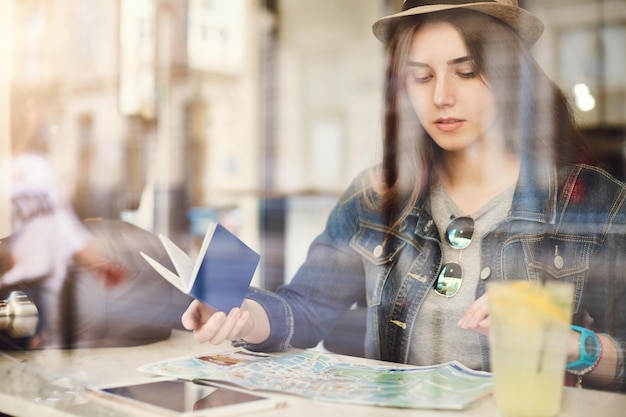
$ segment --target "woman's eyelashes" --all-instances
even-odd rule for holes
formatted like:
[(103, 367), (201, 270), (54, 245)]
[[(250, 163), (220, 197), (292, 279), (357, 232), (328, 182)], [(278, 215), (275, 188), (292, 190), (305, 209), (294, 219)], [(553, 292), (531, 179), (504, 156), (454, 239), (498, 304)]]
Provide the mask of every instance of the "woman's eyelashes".
[(473, 79), (478, 77), (476, 70), (475, 62), (468, 54), (460, 57), (448, 60), (444, 62), (427, 62), (417, 57), (412, 57), (406, 61), (405, 68), (406, 80), (419, 84), (425, 83), (435, 78), (446, 77), (453, 75), (462, 79)]
[(476, 75), (474, 71), (472, 70), (468, 71), (458, 71), (457, 74), (460, 78), (469, 79), (477, 78), (476, 77)]
[[(407, 74), (407, 81), (409, 81), (418, 84), (422, 84), (426, 83), (434, 78), (434, 75), (430, 73), (423, 73), (419, 72), (409, 71)], [(459, 78), (464, 79), (472, 79), (476, 78), (476, 73), (472, 70), (462, 70), (460, 71), (456, 71), (455, 73)]]
[(410, 81), (417, 84), (423, 84), (427, 82), (434, 77), (431, 76), (433, 75), (423, 75), (409, 74), (408, 79), (409, 77), (409, 82)]

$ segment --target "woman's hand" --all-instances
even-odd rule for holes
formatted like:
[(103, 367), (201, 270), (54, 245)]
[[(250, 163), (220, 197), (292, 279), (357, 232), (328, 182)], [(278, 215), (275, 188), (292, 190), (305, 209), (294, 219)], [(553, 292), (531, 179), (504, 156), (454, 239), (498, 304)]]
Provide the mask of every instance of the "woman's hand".
[(488, 335), (489, 327), (489, 308), (487, 294), (485, 293), (475, 301), (461, 318), (457, 324), (460, 327), (467, 330), (475, 331), (486, 336)]
[[(617, 347), (611, 338), (602, 334), (596, 334), (601, 341), (603, 352), (601, 359), (597, 367), (585, 376), (585, 380), (598, 387), (606, 387), (610, 385), (615, 378), (618, 359)], [(457, 323), (460, 328), (474, 331), (487, 336), (489, 332), (489, 308), (487, 294), (482, 294), (470, 307)], [(580, 354), (579, 347), (580, 333), (570, 330), (568, 338), (567, 361), (570, 362), (578, 360)]]
[(269, 335), (269, 322), (263, 309), (256, 303), (250, 300), (245, 300), (241, 308), (233, 308), (228, 315), (196, 300), (194, 300), (183, 314), (182, 323), (185, 328), (194, 332), (194, 338), (201, 343), (209, 342), (216, 345), (228, 340), (246, 339), (249, 343), (259, 343), (265, 340)]

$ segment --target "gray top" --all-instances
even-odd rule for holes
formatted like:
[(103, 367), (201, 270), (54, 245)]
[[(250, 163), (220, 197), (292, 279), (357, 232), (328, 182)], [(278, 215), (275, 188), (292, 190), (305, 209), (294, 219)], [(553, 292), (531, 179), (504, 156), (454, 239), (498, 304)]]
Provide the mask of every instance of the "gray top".
[[(511, 207), (515, 186), (511, 187), (495, 197), (473, 214), (462, 213), (438, 181), (432, 188), (430, 198), (433, 219), (440, 233), (443, 250), (443, 263), (456, 262), (460, 264), (463, 272), (463, 280), (459, 291), (453, 297), (444, 297), (431, 290), (420, 309), (411, 338), (411, 348), (409, 354), (409, 363), (417, 365), (431, 365), (456, 360), (473, 369), (482, 369), (482, 363), (480, 355), (479, 338), (478, 333), (459, 328), (456, 323), (475, 300), (475, 292), (480, 272), (480, 242), (483, 236), (496, 224), (504, 220)], [(453, 249), (444, 238), (446, 229), (452, 218), (469, 215), (475, 222), (473, 237), (469, 246), (464, 249)]]

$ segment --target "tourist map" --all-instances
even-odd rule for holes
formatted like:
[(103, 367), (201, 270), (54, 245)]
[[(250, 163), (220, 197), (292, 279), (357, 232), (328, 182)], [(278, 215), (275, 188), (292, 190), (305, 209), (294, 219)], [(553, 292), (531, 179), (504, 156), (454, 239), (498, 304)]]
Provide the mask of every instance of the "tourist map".
[(330, 354), (309, 351), (280, 355), (266, 355), (239, 349), (214, 355), (193, 357), (180, 357), (152, 363), (139, 367), (140, 371), (166, 376), (190, 380), (205, 380), (231, 383), (252, 390), (276, 391), (324, 401), (377, 406), (404, 408), (462, 409), (469, 406), (492, 391), (493, 383), (492, 374), (471, 370), (456, 361), (434, 366), (411, 366), (359, 365), (341, 361)]

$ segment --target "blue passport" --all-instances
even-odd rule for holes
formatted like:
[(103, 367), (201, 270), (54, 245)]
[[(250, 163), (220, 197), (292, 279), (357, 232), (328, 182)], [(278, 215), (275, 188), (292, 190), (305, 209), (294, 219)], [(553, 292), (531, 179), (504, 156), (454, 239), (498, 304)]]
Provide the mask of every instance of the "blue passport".
[(175, 268), (176, 274), (143, 252), (140, 253), (148, 263), (164, 278), (181, 291), (220, 311), (229, 312), (232, 308), (241, 306), (247, 292), (260, 260), (260, 255), (219, 223), (212, 222), (209, 225), (197, 258), (195, 261), (186, 253), (163, 234), (159, 237)]

